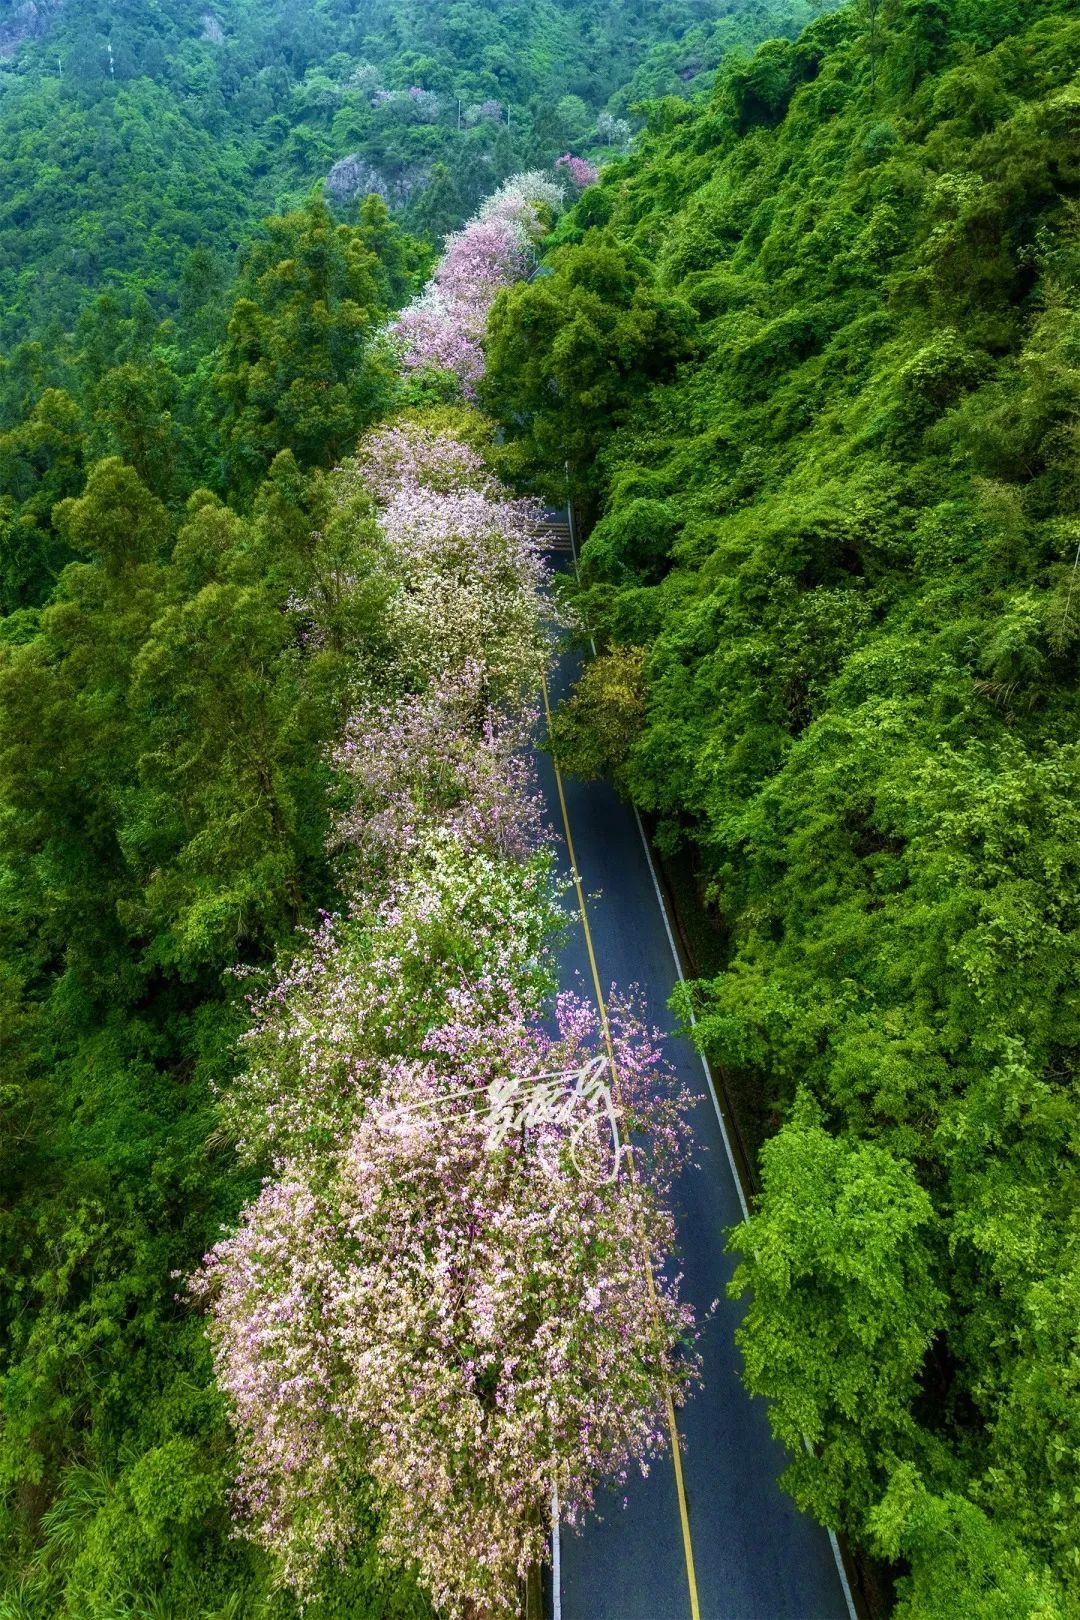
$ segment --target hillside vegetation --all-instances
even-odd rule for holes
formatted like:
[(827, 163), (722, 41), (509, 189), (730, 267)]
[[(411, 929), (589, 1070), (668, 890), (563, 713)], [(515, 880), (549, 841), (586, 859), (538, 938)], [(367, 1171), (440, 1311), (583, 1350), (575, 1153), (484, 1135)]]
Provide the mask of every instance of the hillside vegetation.
[(900, 1614), (923, 1619), (1080, 1615), (1080, 1177), (1077, 1170), (1080, 1032), (1080, 708), (1080, 214), (1080, 20), (1063, 0), (867, 0), (723, 69), (708, 105), (655, 104), (641, 148), (583, 196), (541, 278), (501, 295), (490, 327), (488, 400), (503, 414), (520, 474), (560, 494), (565, 459), (589, 532), (579, 598), (602, 652), (558, 722), (568, 764), (608, 770), (655, 821), (663, 847), (691, 849), (724, 969), (688, 990), (701, 1038), (734, 1078), (764, 1094), (778, 1128), (761, 1151), (762, 1200), (738, 1238), (747, 1377), (794, 1453), (786, 1481), (798, 1501), (898, 1567)]
[[(506, 0), (433, 6), (420, 0), (312, 0), (167, 0), (74, 0), (22, 18), (23, 49), (0, 67), (0, 159), (6, 178), (0, 210), (0, 342), (46, 335), (51, 350), (85, 306), (88, 293), (106, 288), (148, 298), (157, 316), (187, 314), (182, 298), (189, 255), (208, 252), (219, 276), (230, 277), (238, 247), (263, 215), (299, 202), (323, 181), (343, 218), (372, 190), (407, 213), (410, 228), (436, 237), (459, 224), (506, 175), (589, 144), (618, 151), (630, 127), (611, 117), (598, 128), (598, 115), (658, 45), (666, 52), (637, 93), (657, 94), (657, 75), (682, 90), (731, 46), (750, 45), (821, 10), (822, 0), (602, 0)], [(712, 43), (703, 56), (695, 24)]]

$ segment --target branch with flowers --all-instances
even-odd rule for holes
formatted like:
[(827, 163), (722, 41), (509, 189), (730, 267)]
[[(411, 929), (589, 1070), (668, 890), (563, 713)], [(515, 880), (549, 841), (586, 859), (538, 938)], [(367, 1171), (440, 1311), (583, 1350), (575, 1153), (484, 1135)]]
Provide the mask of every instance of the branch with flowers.
[[(550, 607), (535, 506), (511, 498), (469, 443), (415, 421), (379, 430), (334, 477), (339, 519), (362, 528), (365, 589), (379, 576), (386, 652), (376, 690), (362, 688), (332, 758), (339, 797), (332, 844), (340, 865), (344, 903), (252, 999), (242, 1076), (222, 1100), (223, 1120), (244, 1156), (271, 1169), (261, 1192), (188, 1283), (191, 1296), (206, 1312), (218, 1381), (230, 1404), (240, 1458), (235, 1503), (246, 1533), (276, 1557), (283, 1580), (304, 1595), (316, 1589), (325, 1560), (340, 1557), (374, 1512), (385, 1556), (413, 1570), (447, 1620), (515, 1616), (526, 1577), (545, 1557), (553, 1489), (568, 1523), (580, 1525), (603, 1487), (648, 1464), (667, 1444), (665, 1410), (697, 1377), (692, 1315), (671, 1272), (670, 1178), (687, 1154), (686, 1097), (630, 1001), (614, 997), (609, 1028), (586, 1001), (556, 992), (555, 952), (566, 922), (530, 761), (534, 697), (550, 657)], [(494, 1132), (485, 1118), (489, 1098), (516, 1096), (610, 1062), (621, 1141), (633, 1144), (633, 1171), (612, 1176), (609, 1121), (536, 1106)], [(504, 188), (480, 224), (521, 245), (540, 205), (533, 182)], [(318, 646), (320, 603), (293, 604)]]
[(599, 178), (599, 170), (587, 160), (568, 153), (557, 159), (554, 166), (556, 171), (564, 174), (577, 189), (582, 190), (596, 183)]
[(568, 1521), (578, 1525), (595, 1504), (597, 1490), (664, 1449), (664, 1392), (682, 1393), (696, 1368), (682, 1348), (693, 1321), (662, 1267), (673, 1243), (672, 1220), (662, 1200), (659, 1166), (682, 1153), (681, 1098), (657, 1085), (661, 1067), (652, 1041), (628, 1009), (618, 1021), (620, 1104), (629, 1127), (655, 1148), (651, 1173), (608, 1180), (609, 1147), (599, 1126), (567, 1148), (562, 1124), (541, 1124), (492, 1148), (486, 1121), (457, 1094), (488, 1087), (495, 1076), (523, 1077), (580, 1064), (600, 1039), (594, 1010), (562, 997), (553, 1037), (531, 1018), (455, 1019), (416, 1057), (387, 1058), (366, 1065), (367, 1105), (314, 1176), (288, 1167), (246, 1211), (239, 1231), (212, 1251), (192, 1288), (210, 1309), (218, 1379), (231, 1403), (243, 1460), (237, 1498), (253, 1537), (280, 1558), (286, 1579), (302, 1591), (316, 1581), (321, 1560), (344, 1549), (374, 1507), (383, 1549), (392, 1560), (413, 1567), (447, 1616), (515, 1614), (520, 1583), (544, 1554), (553, 1482)]
[(564, 204), (565, 188), (538, 170), (512, 177), (493, 195), (461, 230), (447, 238), (441, 259), (422, 295), (399, 316), (388, 331), (404, 371), (448, 371), (456, 376), (467, 398), (473, 398), (484, 367), (482, 344), (490, 311), (499, 291), (524, 276), (534, 261), (536, 247)]

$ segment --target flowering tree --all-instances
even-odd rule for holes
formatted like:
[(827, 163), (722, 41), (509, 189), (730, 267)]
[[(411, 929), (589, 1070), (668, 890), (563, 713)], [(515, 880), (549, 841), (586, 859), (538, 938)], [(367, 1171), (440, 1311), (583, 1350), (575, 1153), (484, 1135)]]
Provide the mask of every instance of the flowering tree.
[(464, 111), (464, 122), (469, 128), (484, 122), (501, 123), (504, 117), (504, 108), (501, 102), (490, 98), (480, 102), (469, 105)]
[(474, 222), (449, 239), (443, 259), (423, 294), (400, 315), (389, 331), (397, 341), (401, 361), (406, 370), (431, 369), (454, 373), (470, 396), (483, 373), (481, 342), (489, 310), (499, 288), (519, 279), (526, 267), (524, 244), (510, 227), (498, 222)]
[(586, 160), (569, 154), (564, 154), (555, 162), (555, 169), (564, 173), (577, 188), (583, 189), (596, 183), (599, 178), (599, 170)]
[[(511, 1616), (521, 1579), (543, 1559), (553, 1486), (569, 1521), (579, 1523), (604, 1480), (619, 1480), (665, 1445), (665, 1408), (696, 1376), (691, 1314), (665, 1264), (674, 1242), (668, 1179), (686, 1150), (685, 1096), (632, 1007), (614, 998), (611, 1026), (579, 998), (555, 995), (553, 947), (565, 922), (528, 756), (533, 697), (549, 660), (547, 575), (536, 537), (540, 507), (510, 497), (471, 445), (413, 421), (371, 433), (333, 477), (326, 572), (316, 599), (295, 604), (309, 647), (330, 649), (355, 597), (376, 614), (384, 646), (377, 684), (369, 667), (332, 759), (339, 792), (333, 840), (348, 898), (253, 1000), (243, 1076), (222, 1101), (224, 1120), (247, 1160), (271, 1164), (274, 1175), (189, 1284), (208, 1316), (218, 1380), (231, 1406), (241, 1459), (236, 1498), (249, 1534), (278, 1558), (284, 1579), (303, 1593), (374, 1510), (387, 1556), (414, 1568), (448, 1617)], [(522, 272), (563, 191), (542, 174), (512, 180), (448, 246), (428, 292), (397, 325), (405, 366), (451, 362), (466, 388), (480, 375), (482, 328), (497, 288)], [(351, 564), (341, 534), (357, 538)]]
[(627, 120), (616, 117), (609, 112), (605, 111), (598, 116), (596, 132), (598, 139), (609, 145), (624, 147), (630, 143), (631, 127)]
[(536, 1016), (555, 986), (551, 949), (563, 923), (547, 857), (542, 852), (526, 862), (508, 862), (480, 848), (465, 854), (455, 840), (433, 836), (371, 915), (325, 919), (296, 959), (282, 966), (269, 988), (252, 998), (252, 1021), (243, 1041), (247, 1063), (240, 1078), (223, 1099), (223, 1118), (246, 1160), (270, 1159), (280, 1170), (311, 1164), (333, 1153), (377, 1092), (380, 1066), (395, 1055), (430, 1056), (456, 1027), (494, 1027)]
[(280, 1557), (288, 1579), (303, 1590), (324, 1555), (347, 1544), (365, 1507), (377, 1508), (383, 1549), (397, 1562), (412, 1565), (446, 1614), (514, 1614), (518, 1582), (543, 1555), (553, 1482), (571, 1523), (590, 1509), (598, 1486), (663, 1449), (665, 1393), (680, 1395), (695, 1372), (693, 1356), (679, 1351), (692, 1320), (662, 1268), (674, 1231), (658, 1192), (665, 1171), (683, 1150), (680, 1104), (648, 1033), (622, 1008), (613, 1030), (623, 1128), (644, 1134), (653, 1152), (654, 1174), (610, 1178), (611, 1144), (605, 1120), (578, 1130), (570, 1152), (569, 1125), (554, 1118), (494, 1139), (485, 1106), (493, 1083), (579, 1069), (599, 1047), (594, 1010), (563, 996), (553, 1037), (532, 1023), (456, 1024), (438, 1060), (387, 1061), (377, 1077), (378, 1104), (365, 1113), (318, 1188), (294, 1176), (266, 1189), (245, 1212), (240, 1231), (214, 1249), (192, 1287), (209, 1308), (219, 1381), (232, 1403), (243, 1459), (238, 1493), (255, 1538)]
[[(545, 625), (554, 617), (548, 594), (549, 571), (538, 536), (543, 510), (536, 501), (511, 499), (469, 444), (411, 423), (371, 434), (333, 477), (333, 514), (320, 543), (316, 591), (290, 600), (306, 644), (316, 649), (341, 643), (352, 605), (368, 606), (369, 652), (381, 636), (385, 643), (381, 682), (414, 692), (437, 681), (445, 690), (468, 663), (474, 670), (481, 722), (483, 706), (528, 704), (536, 692), (551, 649)], [(371, 604), (381, 601), (377, 625), (370, 625)]]
[(536, 692), (549, 655), (549, 640), (543, 625), (553, 615), (547, 593), (548, 569), (537, 535), (543, 510), (535, 501), (511, 499), (484, 468), (477, 454), (461, 441), (412, 426), (380, 431), (362, 441), (356, 458), (341, 471), (339, 498), (348, 505), (358, 487), (375, 497), (383, 540), (382, 567), (396, 586), (387, 608), (389, 634), (397, 652), (399, 678), (411, 687), (434, 682), (446, 691), (456, 671), (471, 667), (478, 698), (514, 705)]
[(462, 440), (447, 433), (436, 433), (414, 423), (388, 426), (368, 435), (359, 447), (352, 466), (376, 500), (386, 503), (408, 486), (418, 486), (451, 496), (466, 487), (497, 498), (503, 492), (480, 453)]
[(565, 195), (563, 187), (542, 171), (533, 169), (511, 177), (482, 204), (477, 216), (481, 221), (498, 220), (513, 224), (529, 242), (538, 240), (562, 207)]
[(530, 251), (561, 206), (564, 195), (562, 188), (538, 170), (510, 178), (461, 231), (447, 238), (442, 258), (424, 293), (398, 317), (390, 329), (405, 370), (432, 369), (452, 372), (458, 377), (466, 394), (471, 396), (483, 372), (482, 342), (490, 309), (499, 290), (524, 276), (528, 267)]
[(441, 101), (437, 94), (418, 86), (412, 86), (406, 90), (400, 91), (376, 88), (371, 97), (371, 105), (377, 109), (401, 110), (408, 111), (422, 122), (436, 122), (441, 110)]
[[(343, 797), (334, 832), (354, 899), (349, 916), (328, 920), (254, 1003), (243, 1076), (224, 1102), (224, 1117), (246, 1158), (270, 1160), (276, 1173), (190, 1284), (208, 1313), (218, 1379), (231, 1404), (241, 1460), (236, 1500), (251, 1535), (279, 1558), (284, 1579), (304, 1591), (374, 1509), (387, 1556), (414, 1567), (448, 1616), (512, 1614), (520, 1579), (543, 1558), (552, 1487), (568, 1520), (580, 1523), (603, 1479), (620, 1479), (663, 1447), (665, 1403), (695, 1376), (690, 1313), (663, 1267), (675, 1236), (665, 1200), (668, 1174), (685, 1149), (684, 1096), (661, 1061), (654, 1036), (618, 1003), (607, 1043), (594, 1010), (571, 996), (557, 999), (554, 1035), (543, 1017), (554, 987), (552, 947), (563, 920), (524, 744), (532, 721), (521, 695), (543, 668), (542, 582), (528, 526), (468, 444), (404, 425), (369, 437), (340, 476), (345, 504), (358, 484), (382, 534), (381, 564), (400, 579), (387, 619), (400, 626), (399, 598), (446, 616), (455, 583), (477, 576), (511, 625), (472, 642), (467, 616), (452, 612), (438, 658), (405, 657), (402, 689), (359, 705), (333, 755)], [(611, 1052), (617, 1140), (605, 1111), (583, 1114), (572, 1077)], [(628, 1172), (620, 1154), (632, 1136), (639, 1158)]]
[(536, 714), (511, 715), (483, 701), (484, 668), (470, 661), (461, 672), (420, 694), (409, 693), (385, 703), (374, 702), (349, 718), (343, 739), (331, 758), (348, 789), (349, 804), (336, 823), (336, 842), (358, 856), (350, 871), (364, 873), (368, 884), (384, 881), (422, 848), (426, 837), (437, 825), (464, 850), (480, 848), (515, 859), (525, 859), (540, 842), (541, 812), (524, 752)]
[(379, 69), (375, 65), (361, 60), (355, 66), (347, 81), (347, 88), (366, 94), (371, 97), (379, 87), (380, 79)]

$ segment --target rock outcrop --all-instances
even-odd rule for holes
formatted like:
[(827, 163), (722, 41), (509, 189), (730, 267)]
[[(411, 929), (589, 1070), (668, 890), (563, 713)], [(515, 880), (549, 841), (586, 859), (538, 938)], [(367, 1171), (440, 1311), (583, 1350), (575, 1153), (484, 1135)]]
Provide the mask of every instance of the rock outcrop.
[(10, 57), (24, 41), (42, 36), (47, 30), (54, 16), (63, 8), (64, 0), (14, 0), (13, 4), (0, 10), (0, 58)]

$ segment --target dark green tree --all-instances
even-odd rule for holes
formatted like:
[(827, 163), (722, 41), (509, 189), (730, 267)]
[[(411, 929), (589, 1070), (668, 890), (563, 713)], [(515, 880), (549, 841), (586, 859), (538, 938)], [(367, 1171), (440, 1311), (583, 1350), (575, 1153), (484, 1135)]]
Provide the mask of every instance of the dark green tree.
[(694, 318), (690, 305), (657, 289), (643, 256), (600, 231), (591, 231), (580, 245), (557, 250), (540, 276), (502, 292), (491, 315), (485, 397), (499, 415), (512, 421), (528, 464), (546, 469), (554, 493), (565, 494), (561, 470), (569, 460), (573, 484), (584, 492), (595, 482), (595, 455), (604, 440), (655, 382), (671, 377), (679, 360), (694, 351)]
[(76, 402), (62, 390), (48, 389), (43, 393), (24, 422), (0, 436), (0, 523), (4, 538), (0, 553), (0, 613), (12, 613), (21, 606), (42, 604), (68, 555), (51, 522), (54, 505), (81, 489), (85, 444), (82, 415)]
[(324, 203), (314, 198), (300, 211), (268, 221), (263, 238), (252, 248), (213, 383), (223, 405), (224, 481), (251, 494), (279, 451), (288, 447), (307, 466), (329, 466), (342, 456), (385, 397), (386, 375), (370, 343), (381, 316), (377, 260), (358, 229), (335, 223)]

